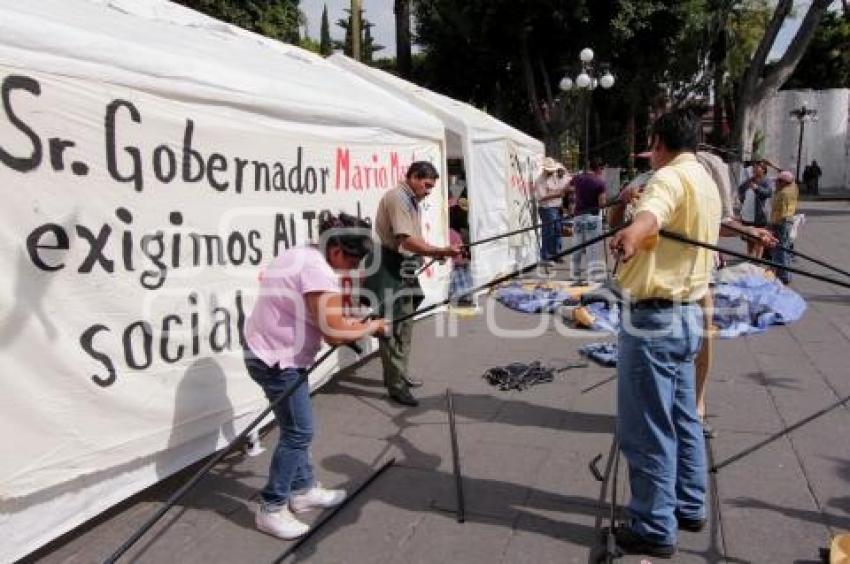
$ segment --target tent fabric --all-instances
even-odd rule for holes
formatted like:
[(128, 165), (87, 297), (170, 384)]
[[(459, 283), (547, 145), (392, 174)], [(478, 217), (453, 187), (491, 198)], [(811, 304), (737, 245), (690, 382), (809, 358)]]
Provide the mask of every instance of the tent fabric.
[[(241, 326), (252, 307), (259, 274), (279, 248), (315, 240), (315, 213), (326, 208), (372, 217), (382, 194), (414, 158), (444, 162), (444, 122), (310, 53), (218, 22), (165, 0), (0, 0), (0, 80), (9, 98), (0, 110), (0, 182), (8, 195), (0, 212), (0, 260), (7, 275), (0, 283), (0, 376), (3, 380), (0, 414), (5, 439), (0, 444), (0, 561), (14, 561), (93, 516), (228, 443), (267, 404), (260, 390), (246, 375), (241, 356)], [(448, 242), (446, 190), (440, 187), (423, 206), (426, 237), (436, 245)], [(430, 301), (446, 297), (449, 267), (435, 264), (421, 279)], [(349, 351), (339, 351), (310, 377), (314, 387), (355, 359)]]
[[(333, 54), (328, 60), (342, 68), (356, 74), (436, 116), (446, 125), (448, 141), (447, 157), (463, 157), (466, 170), (466, 182), (470, 207), (470, 239), (477, 240), (531, 225), (536, 221), (530, 196), (532, 183), (538, 171), (544, 148), (541, 142), (515, 129), (470, 105), (431, 91), (382, 71), (362, 64), (340, 54)], [(482, 285), (500, 274), (536, 261), (538, 244), (534, 232), (505, 239), (472, 248), (472, 267), (475, 286)]]
[(432, 116), (373, 87), (367, 87), (322, 58), (298, 47), (275, 42), (164, 0), (42, 0), (35, 2), (0, 1), (3, 59), (25, 68), (37, 65), (42, 71), (107, 81), (152, 91), (186, 101), (230, 105), (302, 124), (362, 128), (375, 140), (388, 133), (442, 140), (445, 132), (441, 123)]

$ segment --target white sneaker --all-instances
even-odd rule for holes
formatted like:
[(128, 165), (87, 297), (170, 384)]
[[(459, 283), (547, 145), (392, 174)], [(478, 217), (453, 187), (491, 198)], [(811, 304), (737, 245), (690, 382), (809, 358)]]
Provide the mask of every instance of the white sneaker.
[(303, 535), (309, 530), (309, 526), (296, 519), (287, 507), (283, 507), (277, 512), (264, 512), (259, 506), (256, 513), (255, 522), (257, 529), (261, 531), (285, 540), (289, 540), (294, 539)]
[(312, 510), (318, 508), (328, 508), (336, 506), (343, 502), (346, 497), (346, 491), (340, 489), (336, 490), (323, 488), (320, 483), (317, 482), (314, 487), (297, 493), (293, 493), (290, 497), (289, 504), (290, 509), (295, 513), (300, 513)]

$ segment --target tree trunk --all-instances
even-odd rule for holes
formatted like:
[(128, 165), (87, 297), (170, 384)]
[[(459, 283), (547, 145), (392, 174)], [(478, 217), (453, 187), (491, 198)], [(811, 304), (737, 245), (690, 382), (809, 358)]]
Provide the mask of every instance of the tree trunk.
[(361, 47), (362, 43), (361, 20), (361, 0), (351, 0), (350, 4), (351, 8), (351, 29), (352, 51), (352, 58), (358, 61), (362, 61), (362, 52)]
[(627, 142), (629, 147), (629, 174), (633, 174), (635, 169), (635, 107), (630, 105), (629, 108), (629, 116), (626, 122), (626, 135), (628, 138)]
[(721, 18), (721, 28), (711, 50), (710, 60), (713, 67), (713, 98), (714, 96), (712, 143), (719, 146), (726, 144), (726, 137), (724, 129), (724, 86), (726, 75), (727, 45), (727, 32), (725, 28), (726, 15), (724, 13), (719, 16)]
[(833, 0), (813, 0), (798, 30), (783, 56), (771, 70), (763, 77), (767, 57), (784, 22), (793, 7), (793, 0), (779, 0), (763, 37), (749, 66), (742, 79), (736, 111), (735, 125), (732, 138), (738, 145), (739, 155), (742, 159), (746, 159), (756, 131), (756, 126), (767, 99), (776, 93), (792, 74), (809, 44), (824, 14)]
[(540, 101), (538, 97), (533, 68), (529, 51), (527, 35), (530, 29), (526, 28), (521, 36), (520, 49), (521, 60), (524, 78), (530, 106), (536, 123), (544, 138), (544, 143), (547, 155), (552, 156), (550, 152), (550, 145), (552, 137), (547, 121), (544, 116)]
[(410, 0), (395, 0), (394, 5), (396, 36), (396, 67), (399, 74), (402, 78), (409, 79), (411, 75), (412, 68), (411, 47), (410, 12)]

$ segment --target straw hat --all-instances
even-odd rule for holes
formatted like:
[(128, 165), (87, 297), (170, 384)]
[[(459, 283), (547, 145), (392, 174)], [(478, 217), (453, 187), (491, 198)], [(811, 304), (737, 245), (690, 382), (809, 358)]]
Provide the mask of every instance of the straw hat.
[(794, 174), (787, 170), (783, 170), (777, 177), (777, 180), (784, 182), (789, 184), (795, 182)]
[(542, 163), (542, 169), (547, 172), (555, 172), (558, 168), (558, 163), (554, 159), (550, 157), (545, 157)]

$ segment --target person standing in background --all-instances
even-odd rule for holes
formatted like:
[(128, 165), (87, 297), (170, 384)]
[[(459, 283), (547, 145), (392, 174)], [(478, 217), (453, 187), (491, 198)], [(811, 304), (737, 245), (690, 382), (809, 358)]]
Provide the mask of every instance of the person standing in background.
[[(788, 170), (780, 172), (776, 180), (776, 192), (773, 199), (773, 206), (771, 212), (769, 224), (771, 230), (778, 241), (778, 245), (772, 251), (772, 260), (787, 267), (790, 260), (789, 253), (784, 250), (791, 246), (791, 230), (796, 212), (799, 195), (799, 190), (794, 180), (793, 174)], [(790, 283), (791, 275), (787, 270), (779, 269), (776, 274), (778, 278), (786, 285)]]
[(563, 262), (557, 256), (559, 252), (561, 231), (560, 224), (560, 212), (561, 202), (566, 190), (567, 181), (565, 175), (559, 176), (559, 170), (567, 171), (551, 157), (546, 157), (542, 164), (542, 172), (534, 182), (534, 191), (537, 203), (539, 216), (542, 226), (541, 260), (545, 262)]
[[(590, 170), (572, 178), (570, 185), (575, 192), (574, 205), (572, 212), (574, 219), (574, 228), (575, 244), (580, 244), (601, 234), (602, 221), (599, 213), (606, 203), (606, 184), (603, 177), (604, 166), (601, 160), (595, 157), (591, 161)], [(571, 277), (575, 280), (581, 280), (581, 258), (586, 255), (586, 274), (584, 278), (588, 280), (602, 280), (605, 276), (604, 262), (600, 259), (600, 251), (603, 247), (601, 242), (573, 253), (571, 257), (571, 264), (572, 268)]]
[[(740, 185), (738, 189), (738, 195), (741, 206), (741, 220), (744, 225), (759, 228), (766, 228), (768, 216), (765, 203), (771, 198), (773, 192), (767, 177), (767, 165), (761, 161), (756, 161), (752, 167), (752, 176)], [(758, 241), (751, 239), (747, 239), (747, 254), (760, 259), (764, 251), (764, 246)]]

